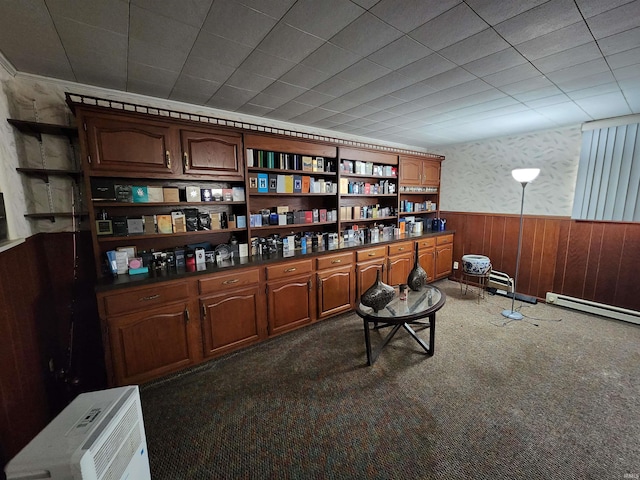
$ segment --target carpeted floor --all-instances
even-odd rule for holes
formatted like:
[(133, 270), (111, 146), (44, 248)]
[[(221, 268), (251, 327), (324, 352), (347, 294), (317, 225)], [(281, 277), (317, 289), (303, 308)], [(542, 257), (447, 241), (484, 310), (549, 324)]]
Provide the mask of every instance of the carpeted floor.
[[(430, 357), (401, 329), (372, 367), (367, 367), (362, 322), (354, 313), (336, 317), (217, 360), (185, 373), (142, 386), (142, 401), (153, 480), (202, 479), (492, 479), (640, 479), (640, 326), (544, 305), (521, 304), (525, 319), (503, 326), (502, 309), (510, 307), (510, 299), (489, 295), (479, 303), (471, 291), (464, 297), (457, 283), (445, 280), (435, 284), (447, 293), (447, 303), (437, 315), (435, 355)], [(380, 333), (371, 332), (373, 340), (380, 340)], [(420, 335), (428, 340), (428, 330)]]

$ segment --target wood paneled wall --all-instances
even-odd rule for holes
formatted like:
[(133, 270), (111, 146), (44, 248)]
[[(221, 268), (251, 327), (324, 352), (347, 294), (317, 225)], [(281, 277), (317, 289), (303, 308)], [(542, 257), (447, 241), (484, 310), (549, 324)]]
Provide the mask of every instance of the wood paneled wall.
[[(103, 388), (106, 384), (94, 292), (95, 275), (90, 236), (84, 233), (79, 235), (79, 282), (73, 282), (73, 245), (71, 233), (38, 234), (29, 238), (26, 242), (0, 254), (0, 337), (2, 341), (0, 352), (0, 457), (2, 468), (22, 448), (80, 391)], [(67, 366), (66, 358), (69, 342), (70, 306), (74, 298), (75, 319), (73, 376), (82, 379), (77, 387), (59, 379), (49, 372), (49, 359), (54, 359), (55, 370)]]
[[(517, 291), (543, 299), (548, 291), (640, 311), (640, 282), (635, 280), (637, 265), (640, 261), (640, 224), (627, 223), (576, 221), (564, 217), (524, 216), (522, 252)], [(459, 261), (464, 254), (480, 254), (490, 257), (494, 269), (505, 272), (513, 276), (515, 272), (519, 222), (519, 216), (453, 212), (441, 212), (441, 216), (447, 219), (447, 228), (455, 230), (454, 261)], [(460, 277), (460, 271), (454, 271), (454, 278)]]

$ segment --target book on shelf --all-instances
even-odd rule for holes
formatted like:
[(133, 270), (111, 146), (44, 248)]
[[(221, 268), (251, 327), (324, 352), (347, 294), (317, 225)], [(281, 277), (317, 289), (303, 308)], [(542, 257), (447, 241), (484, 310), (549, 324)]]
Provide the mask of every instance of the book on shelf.
[(268, 174), (264, 173), (258, 173), (257, 180), (258, 178), (258, 192), (261, 193), (268, 193)]
[(244, 202), (245, 200), (245, 192), (244, 187), (239, 186), (235, 186), (231, 188), (232, 192), (232, 200), (235, 202)]
[(181, 233), (186, 232), (186, 225), (185, 214), (181, 211), (175, 211), (171, 213), (171, 220), (173, 232), (177, 233)]
[(132, 190), (132, 185), (122, 185), (116, 184), (114, 186), (114, 190), (116, 201), (129, 203), (133, 201)]
[(167, 214), (156, 215), (158, 234), (168, 234), (173, 233), (172, 219), (171, 215)]
[(302, 156), (302, 170), (305, 171), (312, 172), (313, 170), (313, 160), (311, 156)]
[(257, 153), (257, 165), (260, 169), (261, 168), (265, 167), (265, 156), (264, 154), (265, 152), (261, 150), (258, 150)]
[(247, 166), (249, 167), (253, 167), (254, 165), (254, 160), (253, 149), (251, 148), (247, 148), (246, 151), (246, 158)]
[(258, 192), (257, 183), (258, 183), (257, 178), (257, 174), (253, 173), (249, 173), (248, 182), (249, 193), (256, 193)]
[(310, 193), (310, 187), (311, 177), (309, 176), (302, 176), (302, 184), (301, 193)]
[(277, 185), (276, 192), (279, 193), (286, 193), (285, 180), (285, 175), (283, 174), (278, 174), (277, 177)]
[(148, 203), (148, 193), (147, 186), (132, 186), (132, 194), (134, 203)]
[(270, 151), (266, 151), (266, 167), (271, 169), (275, 168), (275, 152)]
[(302, 191), (302, 176), (300, 175), (295, 175), (293, 176), (294, 180), (293, 187), (293, 192), (296, 193), (301, 193)]
[(293, 193), (293, 175), (285, 175), (285, 193)]
[(269, 193), (276, 193), (277, 191), (278, 175), (269, 173), (268, 175), (269, 179), (269, 184), (268, 189)]

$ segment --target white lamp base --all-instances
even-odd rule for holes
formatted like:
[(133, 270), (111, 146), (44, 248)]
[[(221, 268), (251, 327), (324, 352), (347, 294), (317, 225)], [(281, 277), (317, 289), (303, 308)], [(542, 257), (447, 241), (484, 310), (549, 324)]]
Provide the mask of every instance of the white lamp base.
[(519, 312), (510, 310), (503, 310), (502, 313), (503, 316), (512, 320), (521, 320), (525, 317)]

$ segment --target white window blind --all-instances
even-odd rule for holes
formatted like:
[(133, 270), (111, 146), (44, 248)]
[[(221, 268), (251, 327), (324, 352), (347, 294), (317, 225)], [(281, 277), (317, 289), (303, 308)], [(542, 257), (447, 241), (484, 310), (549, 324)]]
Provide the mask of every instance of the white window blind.
[(640, 146), (639, 123), (630, 124), (590, 130), (583, 132), (581, 152), (574, 201), (572, 218), (586, 220), (631, 221), (640, 221)]

